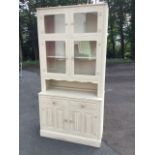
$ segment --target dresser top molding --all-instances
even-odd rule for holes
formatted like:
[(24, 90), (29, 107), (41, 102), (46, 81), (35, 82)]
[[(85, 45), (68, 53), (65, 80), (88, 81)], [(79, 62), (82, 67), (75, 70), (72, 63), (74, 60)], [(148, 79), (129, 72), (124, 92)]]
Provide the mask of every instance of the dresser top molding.
[(69, 8), (82, 7), (89, 7), (102, 6), (103, 7), (104, 6), (108, 6), (108, 4), (107, 3), (103, 3), (101, 4), (85, 4), (73, 5), (61, 6), (61, 5), (54, 7), (45, 7), (37, 8), (36, 7), (37, 11), (43, 10), (54, 9), (58, 9), (61, 8), (59, 9), (65, 8)]

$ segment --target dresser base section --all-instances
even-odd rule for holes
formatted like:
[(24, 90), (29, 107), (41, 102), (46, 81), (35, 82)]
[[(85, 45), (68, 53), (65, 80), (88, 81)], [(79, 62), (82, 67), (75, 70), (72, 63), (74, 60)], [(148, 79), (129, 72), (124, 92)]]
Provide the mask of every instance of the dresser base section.
[(87, 145), (89, 146), (98, 147), (98, 149), (101, 145), (101, 140), (97, 140), (84, 137), (71, 135), (63, 133), (56, 132), (45, 130), (40, 130), (40, 136), (54, 139), (61, 140), (65, 141), (70, 142), (81, 144)]

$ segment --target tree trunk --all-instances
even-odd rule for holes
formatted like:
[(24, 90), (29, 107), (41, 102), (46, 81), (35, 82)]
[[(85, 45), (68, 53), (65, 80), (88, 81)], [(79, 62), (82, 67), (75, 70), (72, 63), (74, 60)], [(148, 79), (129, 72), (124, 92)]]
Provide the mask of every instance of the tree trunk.
[(20, 36), (19, 39), (19, 61), (22, 62), (23, 58), (22, 52), (21, 41)]
[(23, 41), (22, 34), (20, 26), (19, 27), (19, 58), (23, 60), (25, 59), (25, 54), (23, 50)]
[(123, 29), (124, 19), (123, 7), (124, 6), (120, 5), (120, 15), (119, 13), (120, 20), (119, 24), (120, 30), (120, 34), (121, 48), (121, 58), (125, 59), (124, 58), (125, 49), (124, 40), (124, 33)]
[(36, 37), (34, 31), (35, 31), (34, 18), (33, 20), (31, 13), (30, 15), (31, 10), (30, 12), (29, 10), (29, 18), (31, 22), (31, 28), (30, 33), (32, 34), (30, 34), (32, 38), (31, 37), (32, 41), (32, 46), (34, 58), (35, 60), (39, 60), (38, 59), (39, 56), (37, 55), (39, 55), (38, 52), (37, 48), (36, 45), (37, 47), (35, 39)]
[(123, 24), (120, 25), (120, 30), (121, 44), (121, 58), (125, 59), (124, 58), (124, 52), (125, 54), (124, 49), (124, 35), (123, 28)]
[(115, 19), (112, 19), (112, 12), (111, 5), (109, 0), (106, 0), (108, 4), (109, 8), (109, 18), (110, 32), (110, 37), (111, 35), (110, 39), (112, 44), (112, 49), (113, 57), (117, 56), (116, 55), (115, 50), (115, 42), (113, 30), (114, 28), (114, 21), (113, 20)]
[(116, 56), (115, 51), (115, 41), (113, 31), (113, 25), (111, 20), (110, 22), (110, 31), (111, 35), (112, 49), (113, 57), (115, 57)]
[(135, 0), (132, 0), (131, 4), (132, 2), (131, 7), (131, 59), (134, 60), (135, 60)]

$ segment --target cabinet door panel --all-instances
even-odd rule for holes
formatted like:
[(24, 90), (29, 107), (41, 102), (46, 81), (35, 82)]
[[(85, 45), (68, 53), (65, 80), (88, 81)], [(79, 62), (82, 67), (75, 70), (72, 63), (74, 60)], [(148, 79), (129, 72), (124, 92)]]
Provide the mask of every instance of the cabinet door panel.
[(92, 113), (89, 113), (85, 112), (84, 115), (84, 119), (85, 123), (84, 121), (85, 126), (83, 127), (85, 127), (84, 132), (86, 135), (91, 136), (97, 136), (98, 132), (97, 128), (98, 130), (98, 127), (99, 123), (98, 125), (99, 121), (98, 123), (98, 116), (97, 118), (96, 114)]
[(56, 120), (57, 124), (56, 128), (61, 130), (65, 130), (64, 122), (65, 114), (63, 109), (58, 109), (60, 108), (54, 110), (56, 110)]
[(83, 120), (82, 113), (79, 111), (74, 110), (70, 110), (69, 112), (69, 116), (70, 122), (69, 120), (70, 126), (70, 128), (71, 132), (75, 133), (79, 134), (77, 133), (82, 133), (83, 128), (82, 130), (83, 126)]
[(45, 107), (41, 107), (40, 111), (40, 115), (41, 125), (43, 127), (49, 127), (54, 128), (55, 126), (55, 122), (54, 117), (55, 119), (53, 108), (51, 107), (47, 107), (43, 106)]
[[(99, 120), (97, 108), (96, 110), (90, 110), (89, 105), (89, 103), (85, 103), (75, 102), (71, 101), (69, 105), (69, 118), (70, 122), (69, 127), (70, 125), (70, 130), (71, 134), (82, 135), (80, 136), (91, 137), (97, 137), (99, 132)], [(92, 104), (91, 102), (90, 104)], [(79, 107), (78, 105), (79, 103)], [(86, 105), (88, 106), (85, 106)]]
[[(40, 100), (40, 116), (41, 124), (41, 128), (47, 129), (58, 130), (62, 131), (62, 132), (66, 130), (67, 128), (66, 124), (64, 120), (65, 120), (67, 116), (65, 115), (67, 115), (66, 108), (66, 102), (64, 101), (53, 100), (48, 98), (49, 99), (43, 98), (41, 99)], [(41, 102), (43, 101), (48, 101), (46, 102)]]

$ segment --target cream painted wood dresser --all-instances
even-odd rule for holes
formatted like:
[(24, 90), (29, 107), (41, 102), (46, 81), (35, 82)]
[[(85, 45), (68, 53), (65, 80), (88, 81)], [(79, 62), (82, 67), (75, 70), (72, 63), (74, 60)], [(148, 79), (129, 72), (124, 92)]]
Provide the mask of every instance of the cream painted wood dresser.
[(90, 4), (88, 5), (66, 6), (56, 7), (38, 8), (37, 12), (40, 59), (41, 85), (41, 91), (39, 95), (40, 131), (40, 136), (51, 138), (73, 142), (98, 147), (100, 147), (103, 131), (104, 109), (104, 98), (105, 76), (106, 52), (107, 37), (108, 17), (108, 8), (107, 4), (98, 4), (94, 5)]

